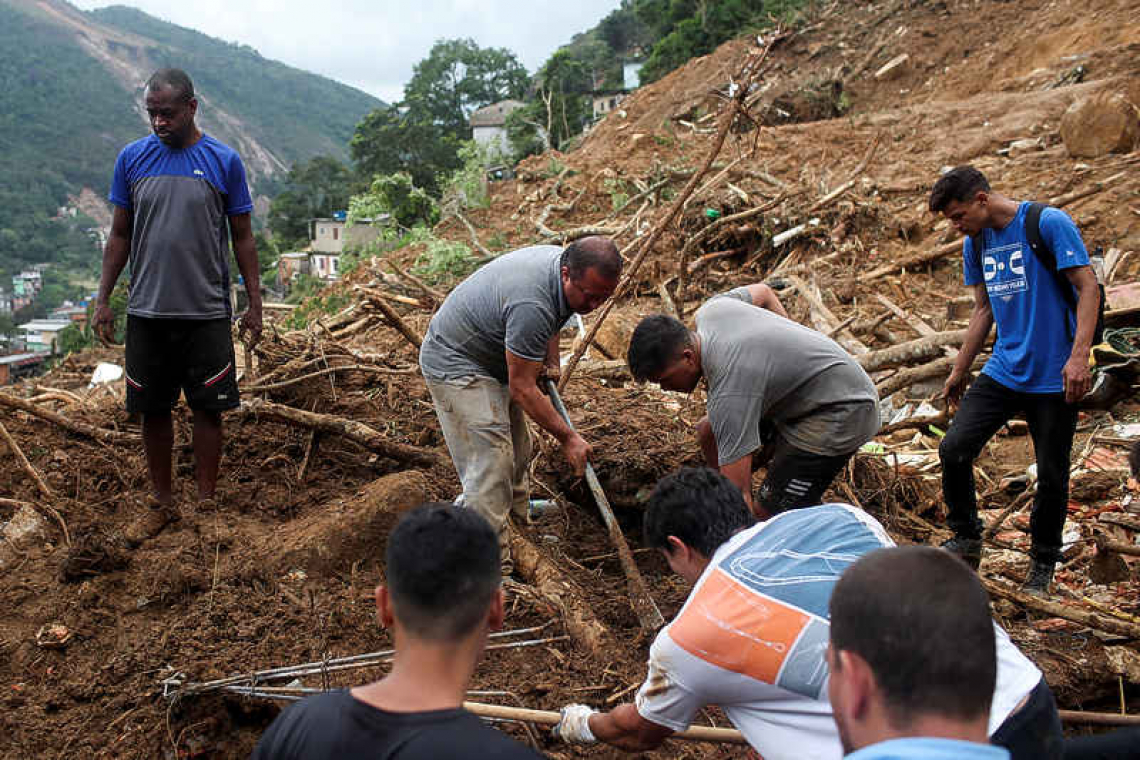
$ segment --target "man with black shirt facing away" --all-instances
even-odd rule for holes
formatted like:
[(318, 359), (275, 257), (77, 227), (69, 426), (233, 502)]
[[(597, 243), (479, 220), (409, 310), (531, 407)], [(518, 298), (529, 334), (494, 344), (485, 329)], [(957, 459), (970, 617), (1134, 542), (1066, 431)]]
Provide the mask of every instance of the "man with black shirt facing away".
[(348, 690), (337, 690), (303, 700), (284, 711), (265, 732), (253, 754), (253, 760), (345, 760), (364, 759), (441, 760), (476, 757), (498, 760), (534, 760), (541, 756), (484, 723), (461, 707), (469, 682), (486, 645), (488, 634), (502, 625), (503, 613), (498, 537), (484, 518), (474, 511), (443, 504), (426, 504), (403, 516), (389, 538), (386, 554), (386, 584), (377, 587), (375, 594), (379, 622), (392, 631), (395, 653), (390, 673), (382, 680)]

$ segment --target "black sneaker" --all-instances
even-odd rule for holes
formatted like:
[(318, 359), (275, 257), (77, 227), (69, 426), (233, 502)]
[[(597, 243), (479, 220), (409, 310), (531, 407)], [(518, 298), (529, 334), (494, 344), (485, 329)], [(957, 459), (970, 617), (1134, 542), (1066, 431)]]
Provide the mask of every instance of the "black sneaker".
[(1052, 563), (1034, 560), (1025, 581), (1021, 587), (1021, 592), (1037, 597), (1043, 598), (1049, 596), (1049, 587), (1054, 571), (1054, 564)]
[(975, 571), (979, 569), (982, 553), (982, 540), (956, 536), (941, 544), (941, 548), (957, 555)]

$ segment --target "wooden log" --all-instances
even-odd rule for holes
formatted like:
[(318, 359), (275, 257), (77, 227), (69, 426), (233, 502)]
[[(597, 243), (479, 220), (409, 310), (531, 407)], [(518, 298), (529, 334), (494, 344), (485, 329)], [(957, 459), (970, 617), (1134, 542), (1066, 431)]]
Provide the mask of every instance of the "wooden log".
[[(557, 724), (561, 718), (560, 712), (495, 705), (465, 701), (462, 706), (471, 713), (484, 717), (513, 720), (552, 726)], [(667, 738), (675, 739), (718, 743), (747, 744), (742, 734), (734, 729), (700, 726), (693, 726), (686, 730), (672, 734)]]
[(966, 329), (933, 333), (925, 337), (863, 354), (856, 357), (863, 369), (869, 373), (882, 369), (928, 361), (942, 354), (945, 346), (961, 344), (965, 337)]
[(624, 381), (630, 381), (631, 379), (625, 359), (616, 359), (601, 361), (585, 361), (579, 364), (579, 372), (582, 376), (597, 379), (606, 379)]
[(417, 466), (430, 467), (442, 463), (441, 457), (435, 452), (390, 440), (374, 429), (358, 421), (336, 416), (305, 411), (260, 399), (244, 400), (236, 414), (243, 417), (265, 418), (310, 430), (339, 435), (349, 439), (372, 451), (385, 457)]
[(1073, 724), (1118, 726), (1140, 726), (1140, 715), (1066, 710), (1057, 710), (1062, 722)]
[(1054, 617), (1059, 617), (1101, 631), (1134, 639), (1140, 638), (1140, 625), (1110, 616), (1027, 594), (1006, 583), (982, 577), (983, 584), (989, 593), (1012, 601), (1025, 608)]
[(594, 615), (592, 607), (556, 565), (544, 556), (524, 535), (511, 527), (509, 533), (512, 559), (516, 571), (535, 588), (540, 597), (561, 614), (567, 632), (575, 643), (593, 656), (602, 656), (617, 644), (609, 630)]
[(954, 365), (954, 360), (947, 357), (943, 357), (927, 364), (902, 370), (876, 385), (877, 390), (880, 398), (885, 398), (898, 391), (909, 387), (914, 384), (931, 378), (949, 374)]
[(368, 301), (379, 309), (391, 326), (398, 330), (418, 352), (423, 339), (417, 332), (406, 323), (388, 302), (384, 295), (373, 289), (358, 286), (354, 289), (364, 293)]
[(881, 427), (876, 436), (884, 435), (903, 430), (912, 429), (925, 430), (932, 425), (939, 427), (945, 427), (949, 422), (949, 417), (945, 412), (933, 415), (926, 415), (907, 418)]
[(1140, 545), (1130, 544), (1120, 541), (1114, 541), (1099, 533), (1094, 538), (1098, 551), (1110, 552), (1132, 556), (1140, 556)]
[(114, 444), (138, 443), (142, 440), (139, 435), (117, 431), (101, 429), (63, 416), (55, 412), (43, 408), (24, 399), (6, 393), (0, 392), (0, 406), (17, 409), (55, 424), (74, 433), (88, 437), (105, 443)]
[[(878, 292), (875, 296), (877, 300), (903, 321), (907, 325), (916, 331), (922, 337), (928, 337), (938, 332), (921, 318), (897, 305), (886, 296)], [(958, 350), (945, 345), (942, 350), (948, 356), (957, 356)]]

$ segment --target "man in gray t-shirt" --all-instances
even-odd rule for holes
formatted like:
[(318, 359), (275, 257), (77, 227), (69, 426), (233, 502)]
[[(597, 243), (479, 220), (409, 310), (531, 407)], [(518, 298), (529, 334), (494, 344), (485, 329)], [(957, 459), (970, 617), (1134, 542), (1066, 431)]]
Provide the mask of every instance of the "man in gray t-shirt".
[[(591, 446), (567, 425), (537, 385), (542, 377), (556, 377), (559, 369), (559, 331), (571, 314), (592, 312), (614, 292), (621, 269), (621, 258), (612, 241), (599, 237), (586, 237), (565, 248), (538, 245), (507, 253), (482, 267), (452, 291), (432, 319), (420, 352), (420, 365), (463, 489), (463, 503), (482, 514), (502, 534), (509, 509), (525, 515), (529, 494), (527, 475), (531, 446), (524, 413), (557, 439), (576, 473), (582, 474)], [(509, 565), (509, 553), (502, 541), (503, 564)]]
[[(708, 382), (708, 415), (697, 424), (697, 436), (708, 465), (718, 469), (740, 488), (751, 507), (762, 517), (792, 508), (818, 504), (822, 494), (853, 453), (879, 429), (876, 387), (854, 358), (828, 337), (790, 320), (772, 290), (764, 284), (755, 284), (723, 293), (704, 304), (695, 315), (696, 329), (691, 331), (671, 316), (657, 315), (643, 319), (633, 333), (627, 359), (634, 379), (654, 381), (667, 390), (691, 392), (703, 376)], [(756, 455), (763, 449), (772, 456), (759, 496), (759, 508), (752, 502), (751, 474), (765, 457)]]

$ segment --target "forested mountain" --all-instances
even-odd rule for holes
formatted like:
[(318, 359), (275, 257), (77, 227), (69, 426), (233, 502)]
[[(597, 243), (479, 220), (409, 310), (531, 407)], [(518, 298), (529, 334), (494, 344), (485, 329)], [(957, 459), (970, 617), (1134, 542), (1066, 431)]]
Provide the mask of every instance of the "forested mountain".
[(200, 96), (199, 122), (205, 130), (235, 147), (245, 159), (255, 193), (269, 195), (292, 164), (322, 154), (347, 159), (347, 144), (359, 119), (383, 103), (367, 94), (328, 79), (266, 59), (247, 46), (226, 43), (121, 6), (85, 13), (61, 0), (0, 0), (0, 288), (14, 269), (44, 260), (89, 268), (98, 257), (82, 228), (91, 223), (81, 218), (67, 224), (52, 217), (86, 186), (105, 198), (118, 149), (149, 131), (141, 105), (143, 83), (154, 69), (174, 65), (190, 72)]

